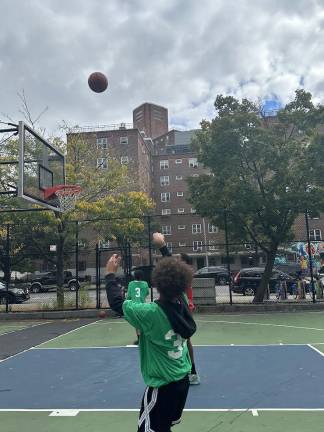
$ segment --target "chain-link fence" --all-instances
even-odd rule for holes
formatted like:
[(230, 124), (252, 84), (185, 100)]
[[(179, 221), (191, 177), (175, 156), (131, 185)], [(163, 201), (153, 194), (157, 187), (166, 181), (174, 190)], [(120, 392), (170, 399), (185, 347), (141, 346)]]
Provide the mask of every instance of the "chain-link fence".
[[(206, 305), (248, 303), (252, 302), (266, 268), (268, 259), (267, 246), (232, 238), (226, 230), (217, 227), (195, 214), (154, 215), (137, 218), (127, 217), (104, 220), (96, 220), (48, 223), (33, 223), (31, 227), (25, 223), (5, 224), (0, 227), (0, 312), (97, 308), (108, 307), (104, 281), (106, 261), (114, 252), (122, 256), (122, 264), (119, 276), (126, 290), (135, 269), (141, 269), (151, 288), (150, 301), (158, 295), (151, 283), (151, 272), (162, 254), (152, 243), (152, 233), (158, 231), (164, 234), (166, 244), (172, 255), (179, 256), (184, 253), (190, 261), (194, 272), (193, 291), (196, 304)], [(323, 300), (324, 264), (324, 244), (321, 240), (321, 233), (314, 221), (308, 222), (302, 215), (295, 223), (295, 239), (279, 245), (274, 260), (274, 267), (264, 297), (264, 302), (310, 302)]]

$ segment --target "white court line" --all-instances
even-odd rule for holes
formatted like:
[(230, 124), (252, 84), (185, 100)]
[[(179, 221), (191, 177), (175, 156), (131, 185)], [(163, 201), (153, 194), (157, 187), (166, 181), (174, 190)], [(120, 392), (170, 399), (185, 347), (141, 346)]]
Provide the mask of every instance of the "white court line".
[(65, 336), (74, 332), (80, 329), (84, 328), (88, 326), (93, 325), (99, 321), (99, 320), (92, 322), (76, 328), (72, 330), (57, 336), (44, 342), (33, 347), (31, 348), (37, 348), (45, 344), (53, 341), (61, 337)]
[(50, 413), (49, 416), (54, 417), (74, 417), (78, 415), (79, 411), (75, 409), (63, 409), (61, 410), (57, 410)]
[(274, 315), (279, 315), (283, 316), (286, 314), (293, 314), (297, 316), (299, 315), (318, 314), (323, 314), (323, 310), (310, 311), (306, 310), (300, 311), (270, 311), (265, 310), (267, 311), (263, 311), (251, 313), (249, 311), (242, 313), (231, 312), (227, 313), (219, 313), (215, 312), (214, 314), (210, 313), (199, 313), (194, 312), (193, 316), (198, 315), (202, 317), (209, 317), (207, 316), (214, 317), (216, 315), (220, 317), (233, 316), (253, 316)]
[(51, 350), (62, 350), (60, 351), (69, 350), (76, 350), (97, 349), (101, 349), (122, 348), (135, 347), (139, 347), (136, 345), (126, 345), (121, 346), (84, 346), (76, 347), (78, 346), (64, 347), (47, 347), (41, 348), (33, 347), (32, 350), (38, 350), (42, 351)]
[(324, 328), (316, 328), (310, 327), (296, 326), (281, 324), (264, 323), (246, 322), (235, 321), (219, 320), (195, 320), (196, 322), (213, 323), (237, 324), (242, 325), (251, 325), (262, 326), (279, 327), (288, 328), (299, 329), (310, 330), (319, 331), (323, 331), (324, 333)]
[[(51, 321), (45, 321), (47, 322), (42, 322), (28, 326), (16, 329), (15, 330), (15, 326), (13, 323), (11, 326), (13, 329), (8, 331), (4, 333), (0, 333), (0, 337), (4, 335), (10, 334), (13, 333), (20, 332), (20, 331), (35, 327), (40, 326), (51, 323)], [(10, 328), (10, 325), (9, 326)]]
[(258, 411), (259, 410), (253, 409), (251, 411), (253, 416), (255, 417), (259, 416)]
[[(293, 346), (301, 346), (320, 345), (324, 345), (324, 342), (311, 342), (310, 344), (306, 343), (284, 343), (262, 344), (194, 344), (193, 347), (274, 347), (278, 346), (282, 347)], [(124, 348), (138, 348), (138, 345), (128, 344), (130, 345), (114, 346), (84, 346), (54, 347), (48, 347), (42, 348), (34, 347), (30, 349), (37, 350), (75, 350), (82, 349), (80, 350), (91, 349), (101, 349)]]
[(307, 344), (307, 346), (319, 354), (323, 357), (324, 357), (324, 353), (319, 350), (311, 344)]
[(79, 329), (93, 324), (98, 321), (95, 321), (95, 322), (87, 324), (72, 330), (68, 332), (61, 335), (55, 337), (51, 339), (33, 347), (28, 348), (4, 359), (0, 359), (0, 363), (2, 363), (17, 356), (32, 350), (37, 348), (44, 344), (54, 340), (65, 335), (73, 332)]
[[(324, 412), (324, 408), (262, 408), (256, 407), (258, 408), (210, 408), (184, 409), (185, 412), (251, 412), (254, 410), (260, 412), (320, 412)], [(139, 412), (139, 408), (133, 409), (121, 408), (105, 409), (90, 409), (84, 408), (80, 409), (76, 408), (70, 410), (61, 408), (57, 409), (22, 409), (0, 409), (0, 412), (50, 412), (65, 411), (92, 412), (108, 412), (106, 413), (115, 412)]]
[[(197, 347), (277, 347), (298, 346), (308, 346), (309, 344), (305, 342), (306, 343), (282, 343), (262, 344), (195, 344), (192, 346)], [(319, 343), (316, 342), (312, 342), (313, 345), (324, 345), (323, 341)]]

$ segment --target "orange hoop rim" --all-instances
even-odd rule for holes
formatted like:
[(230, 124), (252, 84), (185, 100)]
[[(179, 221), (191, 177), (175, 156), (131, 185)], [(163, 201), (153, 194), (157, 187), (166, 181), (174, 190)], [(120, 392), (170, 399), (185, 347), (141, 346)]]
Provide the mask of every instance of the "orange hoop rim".
[(54, 199), (55, 197), (62, 196), (77, 196), (81, 191), (81, 187), (77, 185), (57, 185), (55, 186), (44, 190), (44, 198), (47, 199)]

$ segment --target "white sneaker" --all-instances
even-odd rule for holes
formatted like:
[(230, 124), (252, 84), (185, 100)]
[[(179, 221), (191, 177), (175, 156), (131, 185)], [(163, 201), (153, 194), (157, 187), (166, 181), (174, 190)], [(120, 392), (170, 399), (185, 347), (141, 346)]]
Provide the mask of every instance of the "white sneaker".
[(189, 374), (189, 381), (190, 385), (199, 385), (200, 383), (200, 378), (198, 374)]

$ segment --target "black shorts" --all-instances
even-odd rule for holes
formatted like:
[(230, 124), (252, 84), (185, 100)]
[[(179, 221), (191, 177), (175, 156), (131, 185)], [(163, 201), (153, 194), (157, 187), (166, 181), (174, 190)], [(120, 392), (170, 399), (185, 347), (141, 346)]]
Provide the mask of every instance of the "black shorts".
[(189, 388), (189, 380), (187, 375), (182, 379), (158, 388), (147, 387), (144, 394), (142, 401), (138, 424), (138, 432), (170, 432), (173, 425), (180, 423), (182, 414), (186, 401)]

